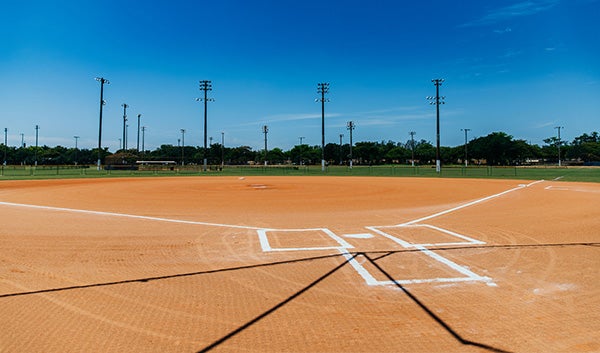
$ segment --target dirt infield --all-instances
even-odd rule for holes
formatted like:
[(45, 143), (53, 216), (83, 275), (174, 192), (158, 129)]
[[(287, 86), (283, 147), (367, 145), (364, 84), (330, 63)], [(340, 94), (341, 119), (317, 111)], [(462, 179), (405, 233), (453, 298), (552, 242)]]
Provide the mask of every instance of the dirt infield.
[(182, 177), (78, 180), (4, 181), (0, 185), (0, 352), (134, 352), (596, 352), (600, 351), (600, 184), (545, 181), (339, 177)]

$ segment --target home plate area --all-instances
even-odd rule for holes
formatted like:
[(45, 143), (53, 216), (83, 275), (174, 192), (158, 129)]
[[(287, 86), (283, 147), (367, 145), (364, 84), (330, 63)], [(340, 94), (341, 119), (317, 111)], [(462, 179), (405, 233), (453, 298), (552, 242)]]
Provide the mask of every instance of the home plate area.
[[(364, 227), (371, 232), (343, 234), (339, 235), (326, 228), (294, 229), (257, 229), (259, 241), (263, 252), (288, 252), (330, 250), (341, 253), (369, 286), (408, 284), (433, 283), (482, 282), (490, 286), (497, 286), (491, 278), (476, 274), (467, 267), (440, 255), (429, 248), (443, 246), (466, 246), (481, 245), (486, 243), (467, 236), (429, 224), (403, 224), (391, 226), (372, 226)], [(379, 266), (385, 269), (385, 274), (378, 270), (372, 262), (363, 257), (365, 252), (353, 251), (352, 240), (364, 242), (379, 237), (384, 237), (401, 246), (400, 250), (382, 251), (371, 253)]]

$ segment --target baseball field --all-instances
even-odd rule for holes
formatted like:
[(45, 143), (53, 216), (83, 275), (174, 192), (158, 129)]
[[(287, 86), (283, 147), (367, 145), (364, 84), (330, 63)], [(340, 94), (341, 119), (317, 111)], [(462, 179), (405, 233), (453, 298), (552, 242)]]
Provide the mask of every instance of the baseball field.
[(0, 352), (515, 352), (600, 352), (600, 183), (536, 180), (305, 176), (236, 176), (87, 179), (7, 180), (0, 182)]

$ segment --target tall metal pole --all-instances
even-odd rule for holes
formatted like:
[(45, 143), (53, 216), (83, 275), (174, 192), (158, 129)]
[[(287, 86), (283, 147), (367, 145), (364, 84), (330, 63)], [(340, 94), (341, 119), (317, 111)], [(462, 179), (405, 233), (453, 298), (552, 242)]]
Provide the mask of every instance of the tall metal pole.
[(432, 81), (436, 87), (436, 97), (427, 97), (428, 100), (430, 100), (430, 104), (436, 105), (436, 172), (439, 173), (441, 172), (440, 149), (440, 126), (439, 122), (440, 110), (439, 108), (440, 104), (445, 104), (444, 99), (446, 97), (439, 97), (439, 87), (445, 79), (432, 79)]
[(558, 149), (558, 166), (561, 167), (561, 156), (560, 151), (561, 141), (561, 137), (560, 133), (561, 129), (564, 129), (564, 127), (560, 126), (556, 126), (555, 129), (557, 129), (558, 133), (558, 139), (557, 143)]
[(342, 144), (342, 140), (344, 135), (343, 134), (339, 134), (340, 142), (340, 146), (339, 150), (340, 156), (340, 163), (338, 164), (342, 165), (343, 163), (343, 157)]
[(303, 139), (306, 137), (300, 137), (299, 136), (300, 146), (303, 144)]
[(38, 163), (37, 158), (38, 143), (38, 139), (39, 125), (37, 125), (35, 126), (36, 134), (35, 151), (34, 153), (35, 159), (35, 165), (36, 167)]
[(262, 129), (262, 131), (264, 134), (264, 155), (265, 153), (264, 160), (264, 165), (267, 166), (267, 155), (268, 151), (267, 146), (267, 135), (269, 130), (267, 125), (264, 125)]
[(127, 120), (126, 109), (130, 106), (125, 103), (124, 102), (121, 106), (124, 108), (123, 119), (123, 138), (122, 136), (123, 142), (123, 150), (124, 152), (127, 148), (126, 131), (126, 122)]
[(102, 127), (102, 123), (103, 105), (107, 103), (103, 100), (103, 87), (105, 83), (110, 84), (109, 80), (106, 79), (102, 77), (98, 78), (94, 78), (101, 83), (100, 102), (99, 128), (98, 145), (98, 153), (97, 166), (97, 170), (101, 170), (101, 149)]
[(329, 83), (323, 82), (318, 84), (318, 92), (321, 94), (321, 98), (315, 100), (321, 102), (322, 108), (322, 130), (321, 128), (322, 142), (321, 146), (322, 148), (322, 159), (321, 163), (323, 173), (325, 170), (325, 127), (324, 110), (325, 102), (330, 101), (327, 99), (325, 99), (325, 94), (329, 93)]
[(146, 127), (144, 126), (141, 127), (142, 135), (142, 155), (146, 154), (145, 153), (145, 148), (144, 144), (145, 140), (145, 133)]
[(4, 128), (4, 160), (3, 165), (7, 166), (7, 134), (8, 128)]
[(140, 122), (141, 114), (138, 114), (137, 117), (137, 146), (136, 148), (138, 155), (140, 151)]
[(207, 171), (207, 102), (215, 100), (207, 97), (207, 92), (212, 90), (212, 84), (210, 80), (202, 80), (198, 82), (200, 86), (199, 89), (204, 92), (204, 98), (198, 98), (195, 100), (204, 102), (204, 148), (203, 155), (204, 153), (203, 166), (203, 171)]
[(224, 132), (221, 132), (222, 137), (221, 150), (221, 168), (225, 167), (224, 166)]
[(464, 128), (466, 129), (461, 129), (461, 131), (464, 131), (465, 135), (465, 167), (468, 167), (468, 146), (467, 148), (468, 140), (468, 131), (472, 130), (470, 129)]
[(413, 131), (409, 132), (409, 133), (411, 137), (411, 166), (413, 167), (415, 166), (414, 161), (415, 157), (414, 152), (415, 143), (414, 142), (414, 135), (417, 133)]
[(186, 130), (184, 129), (180, 129), (180, 131), (182, 135), (182, 139), (181, 156), (181, 163), (182, 167), (185, 163), (184, 162), (185, 141), (185, 134)]
[(349, 130), (350, 134), (350, 152), (349, 156), (350, 160), (349, 166), (351, 170), (352, 169), (353, 163), (352, 151), (353, 141), (353, 130), (355, 129), (355, 125), (352, 120), (347, 123), (347, 129)]
[(81, 137), (77, 136), (74, 136), (75, 142), (75, 160), (74, 162), (76, 166), (78, 161), (77, 162), (78, 146), (78, 139)]
[(21, 147), (23, 148), (25, 147), (24, 138), (24, 133), (20, 133), (21, 137)]

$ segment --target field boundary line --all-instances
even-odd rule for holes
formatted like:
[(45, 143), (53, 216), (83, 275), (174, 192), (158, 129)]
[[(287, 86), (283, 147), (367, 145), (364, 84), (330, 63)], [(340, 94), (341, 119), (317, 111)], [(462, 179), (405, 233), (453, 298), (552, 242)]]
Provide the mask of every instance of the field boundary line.
[(271, 230), (270, 228), (225, 224), (214, 223), (197, 221), (181, 220), (158, 217), (137, 215), (102, 211), (97, 211), (77, 209), (48, 206), (14, 203), (0, 201), (0, 205), (7, 206), (37, 209), (55, 211), (69, 212), (105, 216), (110, 216), (128, 218), (174, 223), (209, 226), (253, 230)]
[(463, 204), (434, 214), (403, 223), (398, 224), (394, 226), (403, 226), (410, 225), (434, 218), (468, 207), (493, 199), (512, 192), (526, 188), (545, 181), (543, 179), (532, 182), (528, 184), (521, 184), (514, 188), (492, 195)]

